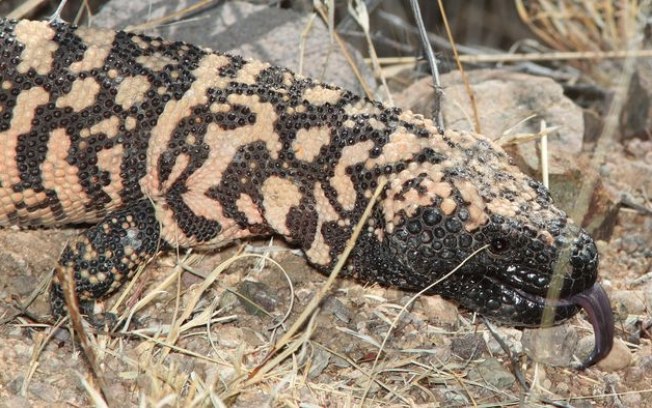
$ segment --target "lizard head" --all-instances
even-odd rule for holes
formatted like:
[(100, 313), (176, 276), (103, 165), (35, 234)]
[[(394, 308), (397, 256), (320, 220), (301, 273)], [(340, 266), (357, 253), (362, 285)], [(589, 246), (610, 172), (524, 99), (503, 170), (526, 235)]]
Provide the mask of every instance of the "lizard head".
[[(464, 152), (459, 160), (453, 159), (428, 172), (417, 168), (407, 183), (394, 183), (390, 176), (386, 203), (401, 203), (399, 211), (394, 204), (383, 205), (383, 232), (386, 269), (396, 271), (387, 283), (415, 290), (421, 290), (434, 284), (426, 293), (437, 293), (496, 321), (514, 326), (529, 327), (559, 323), (573, 316), (583, 308), (588, 314), (596, 333), (596, 348), (584, 365), (590, 365), (606, 355), (612, 347), (613, 322), (608, 298), (597, 282), (598, 253), (593, 239), (554, 205), (547, 189), (512, 166), (502, 150), (481, 137), (456, 134), (451, 140), (463, 140), (457, 150)], [(410, 197), (421, 197), (433, 190), (428, 206), (410, 202)], [(547, 305), (552, 312), (545, 323), (543, 319)], [(410, 190), (421, 192), (411, 196)]]

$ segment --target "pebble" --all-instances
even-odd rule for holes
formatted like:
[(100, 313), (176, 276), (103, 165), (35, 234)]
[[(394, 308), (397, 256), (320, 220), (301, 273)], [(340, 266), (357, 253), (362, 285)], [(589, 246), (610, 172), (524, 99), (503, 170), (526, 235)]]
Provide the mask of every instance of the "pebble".
[(523, 349), (525, 353), (535, 361), (552, 366), (569, 366), (572, 360), (572, 356), (577, 344), (578, 335), (575, 329), (569, 324), (563, 324), (557, 326), (539, 329), (528, 329), (524, 330), (522, 339)]
[(331, 295), (327, 296), (323, 302), (323, 308), (324, 312), (330, 313), (336, 318), (345, 323), (350, 323), (353, 319), (353, 312), (337, 298)]
[(648, 375), (652, 376), (652, 355), (643, 355), (638, 358), (637, 362), (637, 366), (641, 367)]
[(630, 392), (632, 393), (625, 393), (620, 396), (620, 401), (621, 399), (622, 406), (631, 407), (641, 407), (642, 401), (642, 397), (640, 393)]
[(222, 293), (219, 302), (219, 308), (225, 311), (231, 311), (235, 307), (240, 304), (239, 297), (231, 291), (227, 290)]
[(323, 371), (329, 364), (331, 356), (329, 352), (319, 348), (315, 348), (312, 352), (310, 356), (310, 368), (308, 374), (309, 378), (313, 379), (320, 375)]
[(622, 236), (620, 240), (620, 249), (627, 253), (634, 253), (647, 247), (647, 237), (642, 234), (638, 233), (633, 233)]
[(262, 334), (256, 331), (249, 327), (242, 327), (242, 337), (246, 344), (252, 347), (258, 347), (262, 346), (267, 343), (267, 341)]
[(246, 280), (239, 285), (238, 290), (242, 296), (239, 298), (242, 305), (247, 312), (253, 315), (260, 316), (265, 316), (265, 314), (260, 308), (264, 309), (265, 312), (272, 313), (276, 308), (280, 302), (279, 297), (273, 292), (275, 290), (263, 283)]
[[(496, 327), (495, 329), (502, 341), (508, 346), (512, 353), (516, 355), (521, 354), (523, 349), (521, 341), (523, 335), (522, 331), (514, 328), (504, 327)], [(488, 351), (493, 355), (504, 355), (505, 352), (492, 333), (487, 330), (483, 332), (483, 338), (487, 346)]]
[(228, 325), (226, 325), (220, 329), (219, 334), (216, 338), (217, 341), (221, 346), (229, 348), (235, 348), (241, 345), (243, 341), (243, 333), (241, 328), (236, 327)]
[(469, 401), (465, 395), (461, 392), (457, 390), (446, 390), (443, 394), (445, 401), (447, 405), (458, 406), (469, 406)]
[(592, 402), (592, 401), (585, 399), (571, 399), (570, 401), (570, 405), (574, 408), (595, 408), (595, 406)]
[(555, 391), (555, 393), (563, 397), (567, 397), (570, 393), (570, 386), (569, 384), (565, 382), (561, 382), (561, 383), (556, 384)]
[[(632, 353), (622, 340), (616, 339), (613, 347), (609, 355), (599, 362), (596, 367), (605, 372), (613, 372), (624, 369), (630, 365), (632, 361)], [(582, 337), (577, 345), (576, 355), (580, 360), (584, 360), (594, 348), (595, 340), (593, 335)]]
[(646, 309), (645, 302), (646, 297), (644, 291), (636, 290), (620, 290), (611, 292), (609, 297), (612, 303), (612, 307), (628, 314), (640, 315), (645, 314)]
[(450, 348), (452, 353), (465, 360), (471, 360), (480, 356), (486, 349), (485, 341), (480, 334), (469, 333), (458, 337), (453, 338)]
[[(629, 366), (632, 361), (632, 353), (622, 340), (617, 339), (614, 343), (614, 347), (607, 357), (598, 363), (597, 367), (602, 370), (608, 372), (612, 372), (621, 370)], [(590, 339), (593, 339), (592, 335)]]
[(457, 306), (453, 303), (444, 299), (439, 296), (421, 296), (415, 306), (415, 312), (420, 312), (430, 321), (438, 325), (443, 325), (451, 327), (455, 327), (458, 322), (458, 315), (459, 311)]
[(501, 364), (501, 362), (496, 359), (490, 358), (478, 364), (469, 370), (468, 377), (469, 379), (483, 383), (489, 384), (499, 389), (505, 389), (511, 387), (515, 381), (514, 375)]

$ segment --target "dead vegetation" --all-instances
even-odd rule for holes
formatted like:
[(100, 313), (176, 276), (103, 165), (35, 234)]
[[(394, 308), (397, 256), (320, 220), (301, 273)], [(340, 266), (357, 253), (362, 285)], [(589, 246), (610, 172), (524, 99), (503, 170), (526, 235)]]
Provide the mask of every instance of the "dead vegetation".
[[(499, 342), (474, 316), (442, 301), (335, 279), (338, 269), (325, 279), (284, 248), (272, 244), (260, 253), (243, 244), (216, 255), (185, 253), (170, 254), (146, 266), (122, 293), (109, 302), (120, 323), (115, 331), (88, 334), (96, 377), (64, 327), (48, 327), (20, 316), (0, 326), (0, 355), (4, 364), (0, 379), (0, 406), (232, 406), (343, 406), (523, 406), (604, 407), (649, 406), (652, 393), (650, 329), (652, 223), (650, 219), (649, 182), (630, 180), (635, 175), (652, 176), (651, 121), (648, 109), (639, 128), (632, 129), (624, 112), (641, 91), (652, 97), (652, 68), (650, 64), (650, 1), (517, 0), (500, 4), (442, 1), (453, 29), (446, 34), (437, 4), (422, 5), (427, 27), (442, 69), (495, 67), (547, 76), (559, 82), (587, 112), (598, 135), (584, 136), (583, 152), (588, 159), (586, 180), (576, 186), (585, 200), (573, 208), (575, 219), (584, 221), (590, 214), (597, 182), (606, 177), (596, 171), (618, 160), (629, 160), (639, 173), (624, 171), (616, 185), (629, 196), (612, 217), (611, 232), (603, 237), (603, 277), (612, 292), (625, 291), (627, 296), (643, 296), (643, 310), (615, 301), (614, 308), (623, 307), (617, 335), (636, 358), (625, 367), (614, 370), (591, 369), (584, 372), (537, 363), (523, 352), (520, 330), (499, 329)], [(381, 85), (379, 90), (367, 88), (366, 92), (389, 101), (421, 74), (420, 44), (408, 9), (401, 3), (382, 6), (375, 2), (352, 1), (348, 7), (327, 0), (315, 6), (285, 1), (327, 23), (332, 37), (323, 39), (348, 55), (347, 40), (368, 56), (369, 65)], [(0, 258), (6, 298), (16, 301), (15, 288), (29, 284), (33, 290), (54, 261), (63, 241), (73, 232), (3, 231), (0, 237), (10, 255)], [(507, 136), (520, 132), (517, 143), (532, 143), (559, 130), (544, 124), (537, 133), (514, 130), (531, 116), (513, 117)], [(155, 21), (156, 25), (180, 23), (215, 4), (201, 0)], [(43, 1), (28, 1), (11, 10), (15, 17), (44, 16)], [(85, 18), (97, 4), (69, 2), (66, 19)], [(582, 318), (571, 321), (571, 331), (585, 333), (588, 325)], [(36, 300), (35, 314), (47, 314), (45, 294)], [(481, 109), (475, 108), (468, 121), (482, 128)], [(453, 57), (449, 37), (458, 42), (459, 58)], [(13, 312), (8, 303), (0, 308), (4, 317)], [(633, 77), (640, 77), (638, 89), (631, 86)], [(641, 237), (634, 245), (627, 237)]]

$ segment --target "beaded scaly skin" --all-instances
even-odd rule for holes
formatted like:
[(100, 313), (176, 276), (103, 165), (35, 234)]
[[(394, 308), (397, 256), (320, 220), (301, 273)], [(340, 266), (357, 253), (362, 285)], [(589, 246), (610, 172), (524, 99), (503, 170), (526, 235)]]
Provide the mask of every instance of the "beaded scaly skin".
[[(159, 38), (92, 28), (76, 28), (63, 23), (0, 20), (0, 225), (51, 227), (82, 223), (93, 225), (67, 244), (56, 267), (75, 276), (76, 291), (83, 306), (113, 293), (132, 276), (137, 266), (152, 258), (159, 249), (178, 247), (215, 248), (242, 237), (277, 234), (302, 249), (312, 266), (325, 273), (334, 266), (379, 181), (388, 182), (348, 261), (345, 273), (358, 279), (419, 291), (454, 269), (478, 248), (488, 246), (431, 291), (504, 323), (520, 326), (539, 326), (554, 269), (562, 272), (560, 299), (555, 302), (555, 322), (566, 320), (585, 307), (596, 330), (596, 350), (586, 363), (591, 364), (609, 352), (613, 330), (608, 300), (597, 282), (598, 255), (592, 239), (553, 204), (547, 189), (512, 166), (506, 154), (483, 136), (450, 130), (441, 135), (429, 119), (356, 96), (350, 92), (296, 75), (286, 69)], [(56, 279), (51, 290), (53, 314), (60, 315), (65, 310), (61, 288)]]

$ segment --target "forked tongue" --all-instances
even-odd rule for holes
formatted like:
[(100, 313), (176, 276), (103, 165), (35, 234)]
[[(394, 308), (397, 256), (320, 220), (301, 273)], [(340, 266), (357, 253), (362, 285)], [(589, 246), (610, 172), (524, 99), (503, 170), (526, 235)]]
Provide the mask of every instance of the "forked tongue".
[(594, 330), (595, 340), (595, 345), (593, 350), (586, 360), (585, 360), (576, 368), (584, 369), (598, 362), (607, 356), (611, 350), (613, 345), (614, 331), (614, 321), (609, 299), (600, 284), (596, 283), (590, 288), (563, 301), (582, 307), (586, 312)]

